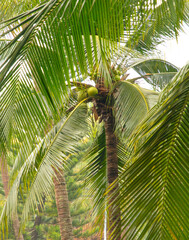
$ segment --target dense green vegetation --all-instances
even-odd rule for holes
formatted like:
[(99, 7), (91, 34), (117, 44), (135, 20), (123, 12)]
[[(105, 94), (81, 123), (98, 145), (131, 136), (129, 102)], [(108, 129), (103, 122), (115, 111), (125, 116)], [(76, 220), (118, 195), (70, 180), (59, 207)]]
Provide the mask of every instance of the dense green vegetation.
[[(84, 180), (84, 175), (82, 174), (82, 170), (85, 163), (82, 163), (81, 160), (87, 148), (90, 144), (89, 139), (85, 139), (86, 143), (82, 142), (80, 144), (80, 148), (79, 153), (72, 157), (71, 156), (69, 167), (66, 172), (66, 183), (68, 191), (68, 196), (70, 204), (70, 209), (72, 221), (74, 237), (80, 239), (91, 239), (91, 236), (95, 236), (98, 235), (98, 228), (94, 227), (92, 223), (92, 207), (91, 196), (87, 192), (87, 190), (83, 191), (86, 187)], [(42, 239), (56, 240), (61, 239), (57, 218), (58, 217), (55, 199), (54, 197), (50, 198), (43, 197), (43, 207), (38, 206), (38, 210), (33, 217), (31, 217), (29, 221), (26, 225), (23, 234), (25, 240)], [(0, 182), (0, 196), (1, 201), (0, 206), (0, 211), (2, 211), (3, 205), (5, 201), (3, 186), (2, 182)], [(15, 239), (13, 230), (11, 225), (9, 225), (8, 239)], [(23, 202), (21, 201), (19, 205), (19, 211), (21, 214), (21, 210), (23, 207)], [(10, 160), (13, 159), (12, 153), (10, 153)], [(10, 161), (9, 168), (10, 169), (13, 167)]]

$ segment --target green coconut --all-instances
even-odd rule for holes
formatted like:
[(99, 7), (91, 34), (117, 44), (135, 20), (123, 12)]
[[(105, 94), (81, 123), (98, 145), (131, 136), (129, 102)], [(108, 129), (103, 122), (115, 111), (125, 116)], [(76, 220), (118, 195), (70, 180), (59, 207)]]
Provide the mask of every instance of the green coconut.
[(114, 78), (115, 81), (119, 81), (120, 80), (120, 76), (118, 75), (117, 74)]
[(94, 78), (97, 78), (97, 72), (96, 72), (93, 74)]
[(117, 70), (117, 75), (121, 75), (121, 71)]
[(79, 102), (88, 97), (87, 92), (82, 90), (83, 91), (79, 91), (78, 94), (78, 98), (77, 98)]
[(98, 94), (98, 89), (94, 87), (91, 87), (87, 89), (87, 92), (89, 97), (93, 97)]

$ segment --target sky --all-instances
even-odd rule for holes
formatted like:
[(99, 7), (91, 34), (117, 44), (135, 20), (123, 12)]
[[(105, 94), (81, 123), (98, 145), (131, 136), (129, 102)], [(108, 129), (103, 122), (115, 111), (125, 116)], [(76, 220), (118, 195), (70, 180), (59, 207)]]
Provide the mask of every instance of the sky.
[[(159, 52), (159, 54), (155, 56), (158, 57), (167, 61), (168, 61), (176, 66), (180, 68), (184, 66), (188, 63), (189, 63), (189, 27), (184, 26), (184, 32), (180, 32), (180, 33), (177, 39), (173, 39), (165, 41), (162, 45), (161, 43), (157, 48)], [(141, 79), (136, 82), (142, 87), (148, 89), (153, 89), (145, 80)], [(128, 77), (133, 78), (139, 76), (134, 70), (129, 70), (130, 76)]]
[(175, 39), (169, 40), (165, 42), (165, 43), (158, 46), (158, 50), (162, 51), (161, 52), (161, 56), (163, 59), (168, 61), (172, 63), (178, 67), (182, 67), (188, 63), (189, 63), (189, 27), (184, 26), (186, 27), (184, 27), (185, 32), (181, 32), (179, 35), (177, 40)]

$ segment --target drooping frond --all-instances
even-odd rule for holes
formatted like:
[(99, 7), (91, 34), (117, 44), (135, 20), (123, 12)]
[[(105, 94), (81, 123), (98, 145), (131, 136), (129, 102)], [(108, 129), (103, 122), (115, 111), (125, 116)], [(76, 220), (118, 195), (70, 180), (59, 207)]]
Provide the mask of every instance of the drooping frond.
[[(73, 66), (78, 64), (79, 69), (84, 73), (88, 64), (92, 65), (92, 59), (91, 42), (90, 35), (92, 38), (92, 44), (94, 47), (94, 51), (96, 51), (96, 34), (99, 38), (99, 41), (103, 43), (103, 39), (110, 40), (103, 48), (108, 49), (115, 47), (114, 43), (121, 40), (126, 41), (123, 37), (125, 32), (130, 35), (138, 36), (135, 31), (145, 34), (147, 26), (152, 24), (156, 32), (162, 17), (167, 16), (167, 10), (171, 14), (177, 13), (176, 21), (170, 21), (167, 25), (167, 33), (173, 26), (176, 32), (181, 24), (182, 19), (187, 21), (185, 9), (186, 5), (185, 1), (180, 1), (176, 0), (172, 1), (168, 0), (160, 3), (161, 9), (159, 12), (157, 9), (157, 1), (151, 0), (147, 2), (143, 0), (132, 2), (131, 1), (117, 0), (113, 2), (96, 0), (84, 1), (65, 1), (51, 0), (32, 11), (32, 10), (17, 17), (1, 23), (2, 29), (4, 31), (3, 36), (15, 29), (24, 28), (18, 34), (16, 38), (7, 46), (14, 45), (16, 46), (12, 54), (7, 57), (7, 61), (3, 68), (1, 75), (1, 79), (5, 76), (10, 67), (14, 65), (15, 61), (23, 57), (29, 49), (33, 42), (42, 37), (42, 35), (46, 37), (46, 46), (52, 47), (60, 52), (67, 57), (66, 61), (68, 65), (65, 68)], [(85, 50), (87, 54), (87, 58), (85, 58)], [(138, 37), (133, 41), (137, 42)]]
[[(10, 136), (10, 130), (14, 123), (21, 120), (16, 120), (17, 103), (19, 100), (23, 115), (22, 123), (24, 122), (33, 130), (32, 137), (34, 136), (37, 129), (35, 125), (35, 119), (40, 119), (40, 130), (44, 129), (47, 123), (48, 115), (44, 116), (44, 113), (56, 114), (57, 106), (64, 105), (64, 98), (67, 93), (67, 87), (76, 77), (80, 78), (82, 74), (85, 79), (90, 70), (99, 64), (106, 85), (111, 85), (111, 80), (108, 70), (108, 61), (112, 59), (120, 41), (126, 42), (124, 35), (125, 31), (132, 35), (134, 29), (138, 29), (141, 23), (145, 25), (145, 19), (148, 18), (148, 23), (152, 22), (150, 17), (156, 8), (156, 1), (152, 0), (147, 2), (143, 0), (131, 2), (132, 1), (117, 0), (112, 2), (97, 0), (67, 1), (50, 0), (35, 8), (10, 19), (0, 22), (0, 37), (12, 41), (7, 41), (6, 45), (0, 49), (0, 59), (3, 55), (7, 57), (0, 63), (0, 86), (2, 94), (3, 121), (2, 122), (3, 141)], [(35, 115), (35, 118), (23, 119), (26, 114), (26, 110)], [(32, 101), (34, 105), (40, 106), (42, 115), (31, 106)], [(42, 93), (42, 99), (36, 99), (36, 91)], [(161, 12), (153, 22), (159, 21), (164, 11)], [(20, 88), (22, 84), (28, 87), (27, 91)], [(26, 99), (21, 105), (20, 99)], [(182, 18), (180, 10), (178, 19)], [(182, 0), (182, 11), (185, 4)], [(166, 10), (169, 5), (165, 5)]]
[(189, 69), (189, 65), (180, 70), (171, 83), (163, 92), (159, 103), (139, 129), (135, 141), (139, 140), (139, 145), (133, 156), (130, 160), (130, 167), (126, 166), (122, 174), (120, 181), (121, 199), (120, 198), (123, 219), (122, 220), (123, 239), (156, 239), (161, 240), (168, 239), (187, 239), (189, 232), (189, 160)]
[(18, 0), (13, 1), (11, 0), (4, 0), (6, 1), (1, 1), (0, 6), (1, 11), (0, 14), (0, 19), (5, 20), (9, 19), (7, 18), (12, 18), (13, 16), (17, 16), (19, 14), (31, 9), (32, 8), (36, 7), (37, 4), (40, 4), (46, 0), (30, 0), (22, 2)]
[(120, 82), (116, 89), (117, 92), (114, 94), (115, 100), (114, 108), (115, 114), (115, 119), (116, 129), (119, 133), (122, 138), (127, 138), (141, 121), (147, 113), (148, 111), (148, 104), (147, 100), (142, 92), (139, 87), (126, 81), (122, 81), (124, 82)]
[(141, 21), (141, 26), (135, 29), (133, 35), (129, 36), (128, 43), (127, 41), (127, 46), (131, 47), (142, 53), (151, 53), (155, 48), (156, 50), (157, 45), (168, 39), (172, 37), (178, 36), (179, 30), (183, 30), (183, 26), (182, 23), (185, 22), (188, 26), (189, 20), (188, 22), (189, 16), (189, 6), (187, 1), (171, 0), (163, 0), (155, 2), (157, 3), (156, 7), (150, 16), (144, 16), (144, 20), (148, 24), (144, 24)]
[(157, 92), (153, 90), (146, 89), (139, 86), (137, 86), (143, 94), (144, 95), (146, 100), (148, 104), (149, 109), (150, 109), (156, 105), (158, 101), (159, 97), (159, 92)]
[[(85, 161), (88, 163), (82, 172), (86, 175), (86, 178), (85, 183), (87, 187), (89, 196), (93, 199), (93, 203), (94, 207), (93, 208), (94, 216), (97, 217), (98, 215), (98, 219), (104, 219), (104, 209), (106, 200), (105, 193), (107, 187), (106, 166), (106, 146), (105, 133), (104, 128), (96, 139), (95, 142), (89, 151), (86, 157), (85, 156)], [(103, 230), (103, 228), (105, 226), (101, 226)]]
[(54, 175), (54, 169), (64, 169), (66, 165), (66, 160), (68, 155), (74, 153), (77, 149), (77, 144), (82, 138), (86, 133), (88, 128), (88, 124), (86, 120), (87, 114), (87, 108), (86, 104), (80, 103), (71, 113), (68, 118), (64, 119), (57, 124), (45, 137), (46, 138), (41, 139), (36, 147), (30, 155), (24, 162), (19, 170), (15, 179), (11, 187), (6, 203), (2, 212), (1, 219), (1, 223), (2, 229), (7, 219), (16, 211), (17, 207), (17, 195), (20, 189), (25, 193), (24, 198), (24, 205), (22, 215), (22, 222), (28, 219), (29, 212), (37, 207), (37, 204), (42, 201), (43, 196), (51, 194), (52, 190), (53, 182), (52, 178)]
[(134, 63), (132, 66), (132, 67), (140, 76), (144, 76), (145, 80), (152, 85), (155, 90), (162, 90), (171, 80), (176, 74), (177, 73), (179, 69), (171, 63), (168, 62), (164, 60), (158, 59), (150, 59), (146, 60), (142, 60), (141, 62)]
[[(0, 112), (1, 118), (1, 137), (0, 135), (2, 141), (8, 144), (10, 140), (11, 133), (14, 129), (18, 131), (19, 137), (23, 140), (27, 137), (30, 142), (33, 141), (33, 138), (43, 132), (50, 116), (52, 116), (53, 113), (47, 104), (46, 100), (40, 93), (36, 93), (33, 89), (32, 83), (28, 86), (24, 84), (25, 82), (25, 78), (18, 80), (18, 76), (15, 77), (11, 78), (11, 81), (2, 92), (1, 97), (1, 114)], [(24, 134), (29, 131), (30, 134), (27, 136)]]
[[(13, 129), (17, 129), (19, 136), (23, 142), (26, 136), (31, 143), (36, 136), (42, 134), (46, 130), (48, 123), (51, 118), (59, 120), (61, 108), (66, 108), (68, 96), (63, 94), (64, 89), (66, 89), (65, 84), (61, 90), (53, 80), (57, 78), (60, 85), (61, 66), (57, 66), (52, 68), (51, 64), (53, 60), (56, 61), (55, 52), (50, 50), (46, 50), (46, 54), (50, 57), (40, 59), (40, 55), (36, 55), (33, 59), (30, 54), (28, 57), (22, 64), (18, 63), (17, 70), (15, 73), (9, 73), (8, 77), (8, 83), (5, 78), (1, 84), (2, 95), (0, 96), (2, 105), (1, 106), (1, 137), (2, 141), (8, 143)], [(37, 52), (43, 52), (43, 48), (36, 45)], [(38, 61), (38, 60), (40, 61), (40, 66)]]

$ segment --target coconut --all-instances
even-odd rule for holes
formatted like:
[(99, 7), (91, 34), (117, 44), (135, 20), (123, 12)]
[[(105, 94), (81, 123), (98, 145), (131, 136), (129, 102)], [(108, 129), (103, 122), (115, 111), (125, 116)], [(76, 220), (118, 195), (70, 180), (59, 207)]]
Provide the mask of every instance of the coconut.
[(114, 78), (115, 81), (119, 81), (120, 80), (120, 76), (118, 75), (117, 74)]
[(94, 87), (91, 87), (87, 89), (88, 96), (92, 97), (98, 94), (98, 89)]

